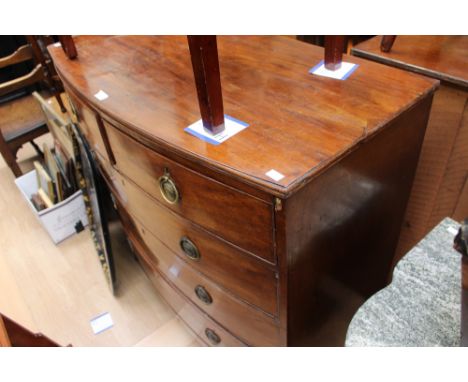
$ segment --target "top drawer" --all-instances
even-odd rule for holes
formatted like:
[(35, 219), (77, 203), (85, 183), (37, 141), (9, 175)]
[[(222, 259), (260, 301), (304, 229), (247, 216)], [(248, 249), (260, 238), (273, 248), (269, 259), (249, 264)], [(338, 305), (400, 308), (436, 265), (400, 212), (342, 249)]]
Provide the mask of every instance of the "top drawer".
[(132, 180), (152, 196), (162, 202), (165, 206), (213, 232), (244, 249), (274, 263), (275, 259), (273, 248), (273, 207), (267, 203), (195, 172), (155, 152), (123, 133), (104, 121), (105, 129), (107, 133), (118, 170)]
[(109, 171), (113, 161), (113, 157), (109, 147), (106, 147), (106, 143), (107, 138), (99, 115), (89, 108), (76, 97), (73, 94), (68, 88), (67, 93), (69, 97), (72, 110), (75, 115), (81, 131), (90, 145), (91, 150), (97, 155), (100, 162)]

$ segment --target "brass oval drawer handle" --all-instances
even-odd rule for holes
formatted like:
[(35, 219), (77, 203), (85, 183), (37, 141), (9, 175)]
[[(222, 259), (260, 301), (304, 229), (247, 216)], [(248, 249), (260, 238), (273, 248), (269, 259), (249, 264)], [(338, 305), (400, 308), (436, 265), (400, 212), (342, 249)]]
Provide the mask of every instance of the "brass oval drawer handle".
[(160, 177), (158, 181), (159, 183), (159, 188), (162, 196), (165, 201), (170, 204), (176, 204), (180, 199), (180, 195), (175, 183), (171, 177), (168, 171), (166, 170), (164, 175)]
[(206, 304), (210, 305), (213, 301), (212, 297), (204, 287), (200, 285), (199, 285), (194, 288), (195, 293), (200, 300)]
[(201, 256), (199, 251), (195, 244), (188, 238), (188, 237), (184, 236), (180, 239), (180, 246), (186, 256), (192, 260), (197, 261), (199, 260)]
[(218, 336), (214, 330), (207, 328), (205, 330), (205, 334), (209, 341), (214, 345), (218, 345), (221, 341), (220, 337)]

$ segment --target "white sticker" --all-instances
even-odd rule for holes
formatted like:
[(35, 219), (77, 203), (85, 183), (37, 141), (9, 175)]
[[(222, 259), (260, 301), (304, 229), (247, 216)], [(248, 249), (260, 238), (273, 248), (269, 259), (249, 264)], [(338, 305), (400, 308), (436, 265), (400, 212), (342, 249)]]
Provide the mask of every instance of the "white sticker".
[(448, 227), (447, 230), (450, 233), (454, 235), (457, 235), (458, 234), (458, 230), (452, 227)]
[(96, 317), (90, 321), (92, 329), (94, 333), (94, 334), (98, 334), (112, 327), (113, 326), (113, 322), (110, 313), (106, 312)]
[(109, 97), (107, 93), (106, 94), (103, 90), (99, 90), (99, 92), (94, 95), (96, 99), (97, 98), (100, 101), (102, 101), (108, 98)]
[(221, 132), (217, 134), (212, 134), (204, 129), (201, 119), (188, 127), (184, 129), (188, 133), (202, 140), (214, 145), (218, 145), (232, 137), (249, 126), (247, 123), (238, 120), (225, 114), (225, 129)]
[(284, 178), (284, 175), (273, 169), (272, 169), (264, 174), (276, 181), (278, 181)]
[(177, 278), (179, 276), (179, 272), (180, 273), (178, 268), (174, 265), (175, 266), (170, 267), (169, 271), (173, 276)]
[(57, 42), (52, 45), (55, 47), (60, 47), (61, 45), (61, 43), (59, 42)]
[(356, 70), (359, 65), (352, 63), (347, 62), (343, 62), (340, 68), (336, 70), (330, 70), (326, 69), (323, 60), (321, 62), (309, 71), (309, 73), (321, 76), (342, 80), (346, 79)]

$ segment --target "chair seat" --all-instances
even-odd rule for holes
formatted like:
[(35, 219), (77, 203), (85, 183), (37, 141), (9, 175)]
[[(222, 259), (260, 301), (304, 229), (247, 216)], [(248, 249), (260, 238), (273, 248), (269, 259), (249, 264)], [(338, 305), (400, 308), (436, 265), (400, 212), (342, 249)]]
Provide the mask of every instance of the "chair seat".
[[(32, 95), (28, 95), (0, 105), (0, 130), (7, 143), (21, 136), (26, 135), (43, 126), (46, 125), (44, 115), (37, 100)], [(40, 95), (47, 96), (50, 94), (46, 93)]]

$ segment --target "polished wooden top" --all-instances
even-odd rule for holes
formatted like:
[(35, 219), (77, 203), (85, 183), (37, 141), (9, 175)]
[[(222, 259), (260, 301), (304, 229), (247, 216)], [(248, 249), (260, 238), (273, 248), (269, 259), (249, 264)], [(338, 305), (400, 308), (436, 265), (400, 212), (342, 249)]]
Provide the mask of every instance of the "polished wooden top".
[(430, 77), (468, 88), (468, 36), (397, 36), (394, 45), (389, 53), (380, 52), (381, 35), (371, 39), (361, 43), (352, 49), (352, 54), (360, 57), (364, 57), (393, 66), (403, 68), (410, 71), (421, 73)]
[[(323, 49), (285, 37), (243, 36), (218, 37), (218, 46), (225, 113), (249, 124), (248, 128), (218, 146), (211, 145), (185, 132), (184, 128), (200, 119), (197, 97), (186, 36), (118, 36), (114, 37), (80, 36), (75, 39), (78, 55), (77, 60), (68, 60), (60, 47), (49, 48), (58, 71), (65, 83), (108, 118), (119, 123), (157, 145), (162, 145), (176, 153), (223, 173), (233, 174), (243, 181), (279, 195), (286, 196), (352, 148), (357, 142), (370, 136), (437, 86), (436, 81), (354, 57), (344, 56), (344, 61), (357, 62), (360, 66), (345, 82), (308, 74), (309, 69), (323, 59)], [(276, 182), (264, 174), (273, 168), (285, 176)], [(110, 98), (100, 102), (93, 96), (100, 90), (106, 91)]]

